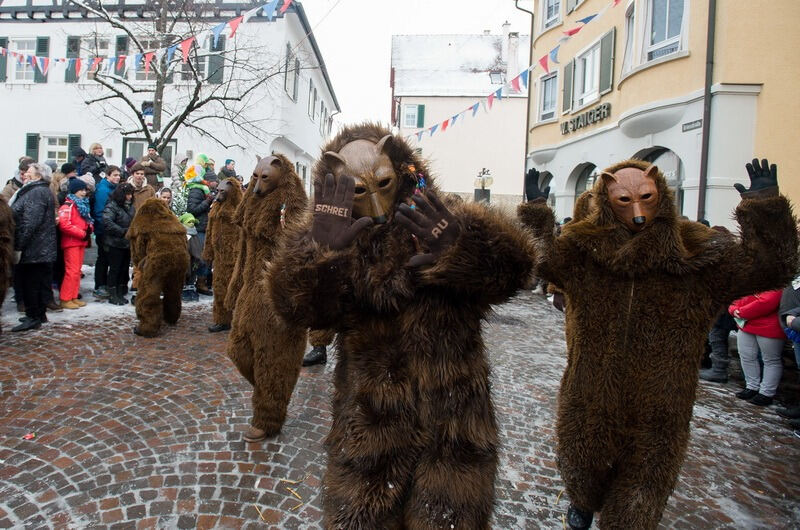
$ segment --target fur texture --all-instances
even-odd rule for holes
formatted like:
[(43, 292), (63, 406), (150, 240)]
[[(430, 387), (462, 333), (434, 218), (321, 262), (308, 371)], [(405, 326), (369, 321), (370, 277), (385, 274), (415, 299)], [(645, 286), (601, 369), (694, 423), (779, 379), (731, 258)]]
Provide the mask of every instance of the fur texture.
[(226, 179), (230, 184), (225, 201), (216, 203), (209, 213), (205, 243), (203, 251), (203, 260), (212, 264), (215, 272), (213, 279), (213, 323), (218, 324), (231, 325), (233, 311), (227, 309), (225, 305), (228, 284), (236, 262), (236, 256), (239, 248), (241, 228), (235, 223), (235, 214), (243, 195), (241, 186), (235, 178)]
[(309, 330), (309, 341), (312, 347), (321, 346), (326, 346), (330, 345), (333, 341), (335, 337), (335, 331), (328, 329), (319, 329), (315, 330)]
[[(15, 225), (12, 210), (2, 198), (0, 198), (0, 307), (3, 303), (5, 298), (6, 291), (10, 284), (14, 245)], [(1, 324), (0, 326), (0, 332), (2, 332)]]
[[(599, 511), (601, 528), (656, 529), (683, 462), (705, 339), (719, 308), (746, 294), (784, 287), (793, 277), (797, 263), (797, 236), (790, 205), (784, 197), (742, 201), (735, 211), (742, 230), (742, 240), (694, 222), (679, 220), (670, 191), (660, 171), (655, 179), (660, 195), (659, 214), (645, 230), (633, 236), (612, 214), (604, 181), (594, 186), (595, 206), (584, 220), (565, 225), (558, 239), (552, 234), (553, 214), (543, 202), (520, 205), (520, 218), (535, 231), (540, 252), (537, 273), (567, 293), (566, 327), (568, 362), (560, 387), (557, 426), (559, 467), (572, 503), (582, 510)], [(610, 173), (627, 166), (645, 169), (649, 164), (629, 159), (606, 170)]]
[(152, 337), (157, 334), (163, 321), (171, 325), (177, 324), (181, 311), (181, 294), (184, 278), (189, 266), (189, 256), (187, 245), (186, 230), (160, 199), (153, 198), (145, 201), (136, 212), (126, 236), (130, 241), (132, 263), (141, 271), (136, 300), (136, 314), (139, 321), (139, 331), (143, 336)]
[[(280, 315), (299, 326), (336, 330), (338, 357), (334, 378), (333, 423), (327, 439), (328, 467), (325, 478), (324, 514), (326, 528), (357, 529), (488, 528), (493, 504), (498, 440), (489, 382), (489, 367), (480, 327), (492, 304), (502, 303), (516, 292), (533, 267), (533, 246), (528, 234), (500, 214), (477, 205), (444, 199), (463, 229), (456, 243), (431, 267), (416, 270), (405, 265), (419, 250), (407, 229), (392, 221), (363, 230), (351, 247), (335, 252), (312, 241), (307, 226), (293, 231), (275, 263), (270, 287)], [(407, 200), (417, 183), (407, 169), (410, 163), (433, 186), (425, 164), (401, 138), (394, 136), (391, 143), (391, 158), (401, 180), (398, 202)], [(368, 123), (344, 129), (323, 151), (336, 151), (352, 139), (363, 138), (376, 142), (390, 131)], [(323, 158), (314, 168), (314, 178), (320, 178), (329, 171)]]
[[(227, 353), (239, 371), (253, 386), (253, 412), (252, 425), (273, 435), (279, 432), (283, 424), (291, 395), (298, 376), (307, 339), (307, 328), (287, 324), (277, 317), (270, 299), (266, 278), (270, 273), (270, 264), (285, 232), (294, 225), (307, 221), (307, 197), (291, 162), (282, 155), (274, 155), (281, 161), (281, 182), (275, 190), (263, 196), (248, 190), (236, 212), (236, 221), (242, 230), (239, 253), (228, 290), (226, 306), (234, 308), (232, 326)], [(285, 228), (281, 226), (281, 207), (285, 205)]]

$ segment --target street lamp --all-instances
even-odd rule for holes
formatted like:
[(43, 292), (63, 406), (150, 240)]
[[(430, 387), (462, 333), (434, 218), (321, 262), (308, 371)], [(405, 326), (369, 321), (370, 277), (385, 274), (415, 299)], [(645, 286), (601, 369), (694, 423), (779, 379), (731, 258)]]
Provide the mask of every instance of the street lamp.
[(474, 181), (474, 198), (475, 202), (484, 202), (488, 204), (490, 201), (490, 190), (488, 189), (493, 183), (493, 178), (490, 174), (490, 170), (486, 168), (483, 168), (478, 174)]

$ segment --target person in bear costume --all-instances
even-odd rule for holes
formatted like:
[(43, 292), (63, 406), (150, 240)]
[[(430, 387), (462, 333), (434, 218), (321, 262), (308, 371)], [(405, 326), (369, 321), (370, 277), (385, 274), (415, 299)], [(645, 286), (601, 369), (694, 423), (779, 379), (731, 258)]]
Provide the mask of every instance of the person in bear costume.
[(313, 170), (315, 194), (312, 225), (291, 232), (270, 276), (272, 297), (281, 316), (301, 327), (335, 330), (338, 359), (335, 369), (331, 430), (326, 439), (328, 465), (324, 480), (324, 525), (328, 528), (488, 528), (493, 505), (498, 445), (497, 427), (491, 397), (487, 354), (481, 335), (481, 325), (491, 311), (491, 305), (504, 302), (520, 288), (533, 269), (533, 241), (519, 225), (480, 204), (455, 202), (437, 190), (426, 166), (407, 142), (377, 124), (361, 124), (345, 128), (327, 144)]
[(265, 277), (270, 273), (270, 265), (285, 233), (290, 227), (307, 221), (307, 196), (291, 162), (283, 155), (278, 154), (259, 159), (248, 188), (236, 212), (236, 222), (242, 230), (238, 254), (228, 289), (226, 306), (233, 309), (232, 329), (226, 353), (242, 375), (253, 387), (252, 403), (253, 415), (250, 427), (243, 437), (246, 442), (258, 442), (279, 432), (284, 422), (289, 401), (298, 376), (307, 338), (307, 328), (287, 324), (276, 316), (271, 302)]
[[(11, 273), (14, 257), (14, 247), (15, 225), (12, 211), (4, 199), (0, 198), (0, 308), (4, 302), (6, 291), (11, 282)], [(2, 326), (0, 322), (0, 333), (2, 333)]]
[(232, 312), (225, 307), (225, 301), (230, 275), (234, 268), (238, 249), (241, 229), (234, 221), (235, 214), (243, 195), (240, 183), (234, 178), (227, 178), (218, 185), (216, 196), (208, 217), (208, 222), (202, 258), (209, 264), (213, 264), (216, 273), (213, 278), (213, 325), (208, 328), (210, 332), (218, 332), (230, 329), (232, 318)]
[(163, 321), (171, 325), (177, 324), (181, 311), (181, 294), (184, 276), (189, 265), (189, 256), (185, 229), (175, 216), (161, 199), (153, 198), (146, 200), (136, 212), (126, 235), (130, 241), (131, 261), (142, 273), (135, 302), (136, 313), (139, 323), (134, 329), (135, 334), (146, 337), (156, 336)]
[(628, 160), (605, 169), (594, 189), (594, 207), (586, 219), (565, 225), (559, 238), (553, 235), (553, 213), (545, 203), (548, 190), (540, 191), (535, 178), (526, 178), (526, 203), (519, 207), (520, 218), (537, 235), (537, 274), (563, 290), (566, 296), (567, 366), (560, 385), (556, 427), (558, 464), (571, 503), (566, 517), (570, 529), (590, 528), (594, 512), (599, 512), (601, 528), (655, 529), (675, 483), (685, 454), (698, 379), (698, 366), (709, 329), (719, 308), (745, 295), (786, 286), (796, 271), (798, 240), (790, 204), (778, 191), (776, 167), (756, 160), (747, 166), (751, 179), (750, 191), (737, 184), (743, 199), (736, 209), (741, 238), (678, 217), (672, 192), (658, 168), (640, 160)]

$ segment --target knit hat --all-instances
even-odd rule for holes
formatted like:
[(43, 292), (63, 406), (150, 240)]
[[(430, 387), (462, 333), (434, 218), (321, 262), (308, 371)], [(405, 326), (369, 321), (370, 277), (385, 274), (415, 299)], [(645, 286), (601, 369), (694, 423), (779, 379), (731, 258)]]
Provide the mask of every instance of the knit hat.
[(63, 163), (61, 167), (61, 173), (67, 175), (71, 173), (76, 171), (76, 169), (74, 165), (70, 163)]
[(204, 154), (198, 154), (196, 158), (196, 164), (199, 164), (203, 166), (207, 165), (209, 160), (207, 156)]
[(73, 157), (86, 156), (86, 152), (80, 147), (77, 147), (73, 148), (72, 153)]
[(130, 171), (130, 169), (133, 165), (137, 163), (136, 159), (132, 157), (127, 157), (124, 163), (126, 169)]
[(136, 172), (139, 171), (144, 171), (144, 166), (137, 162), (132, 166), (129, 168), (129, 172), (131, 175)]
[(157, 149), (156, 144), (153, 143), (149, 143), (148, 145), (148, 149)]
[(68, 190), (70, 194), (74, 194), (81, 190), (86, 190), (87, 186), (85, 182), (78, 178), (70, 178), (68, 185)]
[(95, 191), (96, 186), (93, 175), (90, 173), (86, 173), (76, 178), (83, 181), (87, 188), (87, 191), (91, 193)]
[(49, 159), (44, 162), (48, 167), (50, 167), (53, 172), (56, 172), (58, 168), (56, 161), (51, 159)]

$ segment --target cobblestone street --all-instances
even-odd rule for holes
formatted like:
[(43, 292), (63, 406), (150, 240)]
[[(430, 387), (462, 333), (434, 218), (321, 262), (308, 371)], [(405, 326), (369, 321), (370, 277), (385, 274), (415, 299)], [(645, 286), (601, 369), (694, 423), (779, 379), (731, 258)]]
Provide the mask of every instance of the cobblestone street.
[[(71, 322), (61, 313), (38, 332), (15, 334), (7, 332), (18, 315), (5, 304), (0, 349), (0, 528), (83, 528), (93, 526), (117, 528), (319, 528), (321, 521), (321, 480), (326, 463), (321, 443), (330, 426), (330, 390), (333, 364), (302, 370), (281, 436), (261, 444), (245, 444), (241, 438), (248, 425), (250, 389), (225, 356), (226, 333), (208, 334), (211, 306), (207, 302), (185, 306), (180, 322), (154, 341), (132, 335), (133, 306), (90, 320)], [(771, 407), (762, 409), (733, 398), (741, 383), (735, 380), (726, 385), (701, 384), (695, 409), (689, 453), (661, 524), (665, 528), (800, 528), (800, 442)], [(493, 388), (503, 444), (493, 527), (499, 529), (560, 528), (568, 504), (555, 462), (554, 415), (559, 380), (565, 364), (563, 318), (544, 298), (525, 292), (509, 304), (500, 307), (486, 325), (486, 338), (493, 363)], [(33, 440), (22, 439), (29, 432), (37, 433)], [(792, 369), (784, 379), (797, 376)]]

